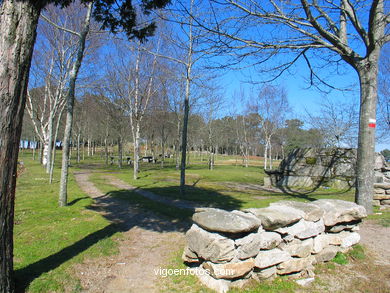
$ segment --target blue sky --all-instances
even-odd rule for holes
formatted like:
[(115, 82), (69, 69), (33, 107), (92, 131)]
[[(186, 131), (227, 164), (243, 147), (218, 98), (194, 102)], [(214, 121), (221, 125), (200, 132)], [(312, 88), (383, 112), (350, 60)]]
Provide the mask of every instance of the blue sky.
[[(346, 91), (330, 90), (329, 93), (323, 93), (314, 87), (308, 88), (308, 71), (306, 66), (302, 63), (298, 63), (295, 69), (290, 73), (286, 73), (276, 80), (274, 84), (282, 85), (286, 88), (290, 105), (292, 109), (291, 118), (303, 118), (305, 111), (315, 114), (320, 112), (320, 103), (323, 99), (325, 95), (334, 102), (339, 102), (344, 103), (355, 102), (358, 106), (359, 98), (359, 90), (358, 77), (355, 71), (348, 65), (344, 66), (342, 75), (334, 74), (326, 77), (326, 81), (337, 87), (348, 87), (352, 90)], [(249, 92), (254, 86), (247, 82), (250, 75), (252, 79), (255, 79), (253, 70), (248, 69), (244, 70), (228, 70), (221, 81), (223, 85), (226, 96), (229, 96), (232, 102), (238, 110), (243, 109), (244, 105), (238, 102), (234, 98), (234, 93), (239, 91), (241, 87)], [(387, 142), (377, 143), (376, 147), (376, 151), (380, 151), (384, 149), (390, 149), (390, 143), (387, 138)]]

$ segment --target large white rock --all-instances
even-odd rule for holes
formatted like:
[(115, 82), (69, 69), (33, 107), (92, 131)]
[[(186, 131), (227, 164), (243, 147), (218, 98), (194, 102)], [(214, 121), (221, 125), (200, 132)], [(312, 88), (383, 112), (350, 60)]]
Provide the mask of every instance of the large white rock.
[(283, 251), (277, 248), (274, 249), (261, 251), (260, 251), (256, 257), (255, 260), (255, 266), (260, 269), (270, 267), (280, 263), (288, 260), (292, 258), (291, 257), (289, 253), (285, 251)]
[(302, 258), (292, 258), (284, 262), (280, 263), (277, 267), (277, 273), (280, 275), (291, 274), (289, 273), (299, 272), (306, 269), (312, 268), (312, 265), (315, 260), (313, 256), (308, 256), (310, 257)]
[(311, 278), (299, 279), (295, 281), (298, 285), (299, 285), (303, 287), (307, 286), (314, 282), (315, 280), (315, 278), (313, 277), (309, 277)]
[(228, 292), (230, 283), (232, 283), (228, 280), (222, 279), (216, 279), (209, 275), (208, 271), (204, 269), (201, 267), (195, 267), (197, 268), (192, 268), (190, 269), (192, 274), (196, 275), (202, 284), (211, 289), (219, 293), (224, 293)]
[(305, 220), (315, 222), (321, 219), (324, 213), (324, 210), (313, 204), (305, 202), (289, 201), (278, 201), (280, 202), (275, 202), (270, 204), (270, 206), (282, 206), (291, 207), (301, 211), (305, 214), (304, 215), (303, 217)]
[(327, 234), (323, 234), (319, 235), (313, 239), (313, 246), (312, 253), (316, 254), (321, 252), (322, 250), (330, 245), (331, 239), (329, 235)]
[(325, 226), (333, 226), (339, 223), (354, 221), (359, 220), (366, 217), (367, 215), (366, 211), (364, 207), (356, 204), (356, 203), (341, 200), (333, 199), (320, 199), (311, 203), (326, 211), (323, 216)]
[(299, 222), (293, 225), (286, 227), (276, 229), (275, 231), (279, 233), (284, 235), (288, 234), (300, 239), (304, 239), (319, 235), (321, 233), (325, 231), (325, 228), (324, 223), (322, 219), (316, 222), (312, 222), (301, 219)]
[(336, 255), (339, 250), (338, 247), (334, 246), (328, 246), (318, 253), (319, 254), (314, 255), (315, 259), (315, 263), (327, 262), (328, 261), (332, 260)]
[(272, 230), (292, 224), (298, 221), (303, 218), (305, 214), (303, 211), (296, 209), (292, 207), (284, 206), (271, 206), (273, 207), (261, 208), (252, 208), (244, 210), (251, 213), (261, 220), (262, 225), (264, 229), (268, 230)]
[(269, 268), (262, 269), (256, 272), (255, 275), (260, 281), (263, 280), (268, 279), (272, 277), (276, 276), (276, 266), (271, 266), (273, 267), (267, 267)]
[(277, 247), (282, 241), (281, 237), (278, 233), (261, 231), (257, 233), (252, 233), (242, 238), (235, 240), (235, 244), (237, 248), (237, 257), (240, 259), (245, 259), (256, 256), (261, 249), (271, 249)]
[(196, 253), (197, 256), (205, 260), (209, 260), (215, 263), (221, 263), (229, 261), (233, 259), (235, 255), (235, 250), (234, 241), (223, 236), (219, 234), (206, 231), (194, 224), (193, 224), (191, 228), (187, 231), (186, 236), (188, 247), (192, 252)]
[(245, 213), (236, 211), (237, 212), (229, 212), (224, 210), (212, 208), (198, 208), (192, 218), (195, 223), (206, 230), (214, 232), (233, 233), (251, 232), (256, 230), (260, 227), (261, 223), (259, 219), (250, 215), (246, 215)]
[(232, 263), (219, 264), (215, 264), (211, 262), (206, 262), (202, 264), (203, 268), (209, 271), (210, 275), (217, 279), (235, 279), (243, 276), (250, 272), (254, 268), (255, 264), (254, 259), (250, 259), (244, 261)]
[(307, 257), (310, 255), (313, 248), (313, 238), (311, 238), (301, 241), (302, 240), (295, 239), (291, 242), (287, 243), (284, 243), (279, 246), (283, 251), (287, 251), (291, 256), (296, 257), (300, 257), (302, 258)]
[(338, 234), (341, 239), (341, 244), (339, 245), (343, 248), (347, 248), (359, 243), (361, 237), (359, 236), (361, 235), (356, 232), (350, 232), (344, 231)]

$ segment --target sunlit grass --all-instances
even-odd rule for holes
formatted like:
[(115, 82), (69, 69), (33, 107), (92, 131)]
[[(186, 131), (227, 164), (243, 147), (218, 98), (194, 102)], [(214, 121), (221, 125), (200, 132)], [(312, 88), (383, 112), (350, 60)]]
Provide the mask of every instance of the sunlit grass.
[[(14, 250), (16, 285), (20, 291), (27, 286), (27, 292), (58, 292), (66, 290), (77, 291), (81, 288), (79, 282), (71, 272), (71, 266), (82, 261), (86, 257), (97, 257), (116, 253), (117, 249), (116, 242), (112, 239), (120, 237), (115, 226), (111, 224), (98, 213), (89, 209), (92, 200), (78, 188), (71, 173), (70, 175), (68, 192), (70, 205), (62, 208), (58, 208), (58, 197), (59, 185), (57, 179), (52, 185), (48, 184), (48, 176), (38, 163), (25, 156), (23, 159), (26, 169), (17, 182), (15, 217), (14, 244)], [(56, 169), (55, 177), (59, 178), (59, 170)]]

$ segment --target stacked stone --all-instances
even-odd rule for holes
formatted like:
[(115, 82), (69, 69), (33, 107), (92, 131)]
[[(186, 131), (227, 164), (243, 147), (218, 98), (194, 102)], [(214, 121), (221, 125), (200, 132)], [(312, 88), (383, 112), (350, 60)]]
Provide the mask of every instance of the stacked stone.
[(314, 278), (313, 265), (320, 262), (325, 262), (334, 258), (338, 251), (345, 252), (353, 245), (359, 242), (358, 225), (366, 215), (365, 209), (357, 204), (340, 200), (321, 199), (310, 203), (306, 203), (290, 201), (282, 201), (270, 204), (268, 208), (256, 208), (230, 212), (218, 209), (208, 208), (197, 209), (193, 217), (194, 224), (186, 234), (187, 245), (183, 253), (183, 260), (192, 267), (198, 277), (206, 286), (219, 292), (226, 292), (230, 287), (241, 286), (251, 279), (260, 280), (271, 278), (280, 275), (292, 275), (296, 277)]
[(390, 207), (390, 183), (375, 183), (374, 186), (374, 198), (373, 196), (374, 201), (374, 205), (379, 206)]
[(375, 163), (375, 179), (376, 183), (374, 185), (374, 195), (373, 197), (374, 201), (374, 205), (384, 207), (390, 207), (390, 166), (386, 162), (383, 156), (377, 156)]

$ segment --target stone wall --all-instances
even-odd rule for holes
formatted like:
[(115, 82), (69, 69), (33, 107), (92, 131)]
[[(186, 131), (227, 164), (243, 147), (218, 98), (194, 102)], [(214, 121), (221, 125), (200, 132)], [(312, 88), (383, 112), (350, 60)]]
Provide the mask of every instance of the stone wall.
[[(332, 149), (296, 149), (291, 152), (286, 159), (283, 160), (277, 170), (270, 171), (266, 171), (270, 178), (264, 182), (268, 184), (285, 188), (304, 187), (308, 188), (331, 187), (341, 189), (352, 187), (355, 185), (356, 155), (356, 149), (340, 148)], [(374, 204), (379, 205), (390, 205), (390, 167), (386, 162), (383, 156), (377, 153), (375, 159), (374, 169), (375, 175), (375, 185)]]
[(366, 217), (366, 212), (364, 208), (354, 203), (338, 200), (323, 199), (308, 203), (289, 201), (282, 201), (270, 204), (268, 208), (254, 208), (241, 211), (227, 211), (211, 208), (198, 208), (193, 216), (193, 224), (186, 234), (187, 244), (183, 253), (183, 261), (191, 267), (191, 271), (196, 274), (204, 285), (219, 292), (226, 292), (231, 287), (240, 287), (250, 280), (262, 280), (274, 277), (278, 275), (292, 275), (306, 281), (314, 280), (314, 264), (331, 260), (339, 251), (344, 252), (359, 241), (358, 226), (362, 218)]

